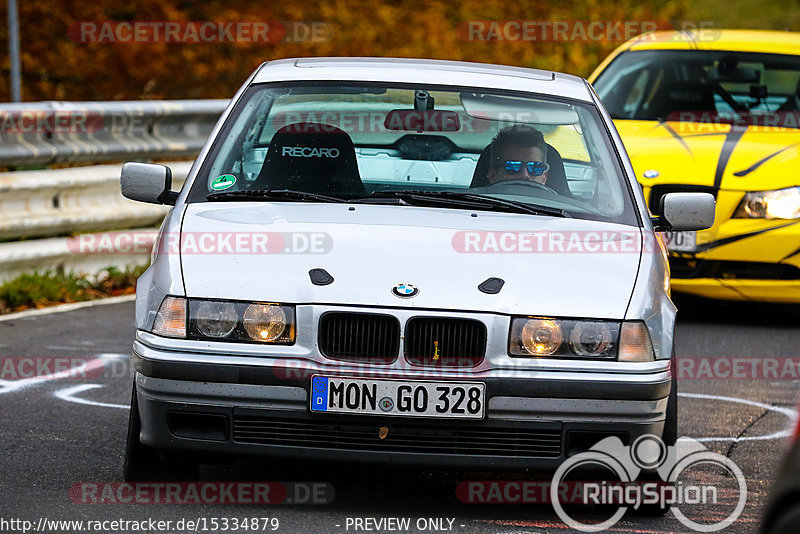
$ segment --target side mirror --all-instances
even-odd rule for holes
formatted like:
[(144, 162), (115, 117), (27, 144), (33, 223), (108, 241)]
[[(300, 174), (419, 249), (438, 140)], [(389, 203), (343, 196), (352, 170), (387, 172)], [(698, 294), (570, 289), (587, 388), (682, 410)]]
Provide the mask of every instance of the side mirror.
[(131, 162), (123, 164), (121, 175), (121, 191), (124, 196), (132, 200), (149, 203), (174, 205), (178, 197), (178, 193), (171, 191), (172, 179), (171, 169), (165, 165)]
[(667, 231), (671, 230), (678, 231), (707, 229), (713, 225), (715, 216), (715, 201), (714, 196), (708, 193), (668, 193), (660, 198), (657, 215), (653, 220), (655, 231)]

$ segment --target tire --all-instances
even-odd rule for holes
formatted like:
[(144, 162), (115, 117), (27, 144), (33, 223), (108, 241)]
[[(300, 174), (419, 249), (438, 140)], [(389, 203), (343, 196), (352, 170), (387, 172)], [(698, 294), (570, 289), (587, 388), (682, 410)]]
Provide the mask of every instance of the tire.
[[(661, 439), (667, 447), (675, 446), (678, 436), (678, 410), (677, 379), (674, 373), (671, 383), (671, 390), (668, 400), (663, 431)], [(649, 517), (661, 517), (666, 515), (670, 509), (670, 504), (644, 504), (640, 506), (638, 510), (633, 511), (634, 515)], [(641, 473), (638, 480), (642, 482), (663, 482), (657, 473)], [(672, 365), (672, 369), (677, 369), (677, 362), (673, 356)]]
[(765, 534), (795, 534), (800, 524), (800, 507), (797, 503), (787, 505), (787, 509), (782, 511), (772, 523), (772, 524), (768, 531), (765, 530)]
[(157, 450), (142, 444), (139, 440), (141, 427), (135, 381), (132, 394), (123, 470), (123, 477), (126, 482), (171, 481), (192, 481), (198, 479), (199, 467), (198, 463), (167, 463), (161, 459)]
[(662, 435), (662, 441), (668, 446), (673, 446), (677, 443), (678, 435), (678, 386), (676, 374), (677, 370), (677, 360), (673, 355), (672, 362), (673, 376), (671, 382), (671, 391), (668, 399), (664, 427)]

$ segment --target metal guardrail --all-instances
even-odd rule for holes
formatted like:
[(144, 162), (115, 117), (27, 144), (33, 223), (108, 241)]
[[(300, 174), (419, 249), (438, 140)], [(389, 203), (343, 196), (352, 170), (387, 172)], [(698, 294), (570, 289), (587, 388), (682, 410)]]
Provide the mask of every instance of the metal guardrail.
[[(15, 104), (0, 104), (0, 168), (75, 162), (96, 163), (188, 157), (198, 154), (229, 100), (188, 100), (183, 101), (99, 102), (46, 102)], [(0, 281), (8, 279), (21, 272), (57, 268), (92, 273), (109, 266), (123, 267), (147, 262), (147, 254), (83, 254), (71, 246), (68, 236), (80, 233), (155, 227), (167, 212), (167, 207), (137, 203), (122, 197), (119, 186), (120, 164), (55, 169), (0, 172)], [(171, 162), (174, 190), (181, 186), (191, 166), (191, 161)]]
[[(131, 201), (120, 194), (120, 176), (121, 164), (40, 171), (24, 171), (0, 173), (0, 241), (58, 236), (78, 232), (96, 231), (156, 225), (168, 211), (165, 207)], [(173, 172), (173, 189), (181, 187), (192, 162), (173, 162), (168, 164)]]
[[(99, 254), (82, 252), (67, 236), (72, 234), (134, 228), (139, 229), (145, 234), (153, 234), (152, 229), (163, 219), (168, 207), (135, 202), (125, 198), (120, 193), (119, 180), (121, 164), (38, 171), (24, 171), (0, 173), (0, 281), (10, 278), (22, 272), (55, 268), (92, 273), (109, 266), (124, 267), (147, 263), (148, 253), (119, 253)], [(173, 172), (173, 189), (181, 188), (192, 162), (181, 161), (168, 163)]]
[(96, 163), (125, 160), (132, 157), (163, 158), (190, 156), (198, 153), (229, 101), (225, 100), (187, 100), (183, 101), (60, 102), (46, 102), (11, 104), (0, 104), (0, 166), (14, 166), (71, 162), (89, 162)]

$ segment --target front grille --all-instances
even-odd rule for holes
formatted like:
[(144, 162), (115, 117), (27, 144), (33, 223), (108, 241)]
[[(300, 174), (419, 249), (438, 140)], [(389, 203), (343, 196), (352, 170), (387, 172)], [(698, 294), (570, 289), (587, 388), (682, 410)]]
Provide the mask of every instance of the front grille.
[(328, 358), (349, 361), (383, 363), (392, 363), (396, 358), (399, 351), (400, 329), (399, 321), (393, 316), (382, 314), (378, 314), (343, 312), (330, 312), (324, 314), (319, 320), (319, 334), (318, 339), (320, 351)]
[[(234, 440), (241, 443), (358, 451), (410, 452), (466, 455), (555, 458), (561, 456), (561, 429), (537, 429), (506, 427), (447, 426), (443, 425), (428, 426), (412, 423), (388, 424), (384, 421), (379, 423), (352, 423), (309, 421), (299, 419), (234, 415)], [(388, 426), (388, 433), (383, 441), (379, 436), (380, 426)]]
[(792, 265), (771, 263), (753, 262), (721, 261), (670, 257), (670, 263), (671, 277), (677, 279), (708, 278), (754, 280), (800, 280), (800, 269)]
[(650, 192), (648, 205), (652, 213), (656, 213), (659, 207), (659, 203), (661, 199), (665, 194), (679, 192), (706, 193), (710, 193), (716, 197), (717, 190), (712, 187), (687, 184), (662, 184), (653, 186)]
[(470, 319), (429, 317), (414, 317), (407, 322), (405, 332), (405, 357), (411, 363), (417, 365), (451, 367), (474, 367), (481, 363), (485, 355), (487, 336), (487, 330), (482, 322)]

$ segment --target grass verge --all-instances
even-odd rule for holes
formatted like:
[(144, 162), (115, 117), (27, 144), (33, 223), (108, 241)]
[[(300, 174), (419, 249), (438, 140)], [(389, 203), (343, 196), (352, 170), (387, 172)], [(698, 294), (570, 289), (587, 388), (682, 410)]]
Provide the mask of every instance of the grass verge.
[(147, 269), (146, 265), (124, 268), (109, 267), (99, 273), (92, 275), (70, 272), (66, 273), (52, 270), (22, 274), (0, 284), (0, 315), (32, 308), (42, 308), (58, 304), (85, 301), (108, 297), (135, 293), (136, 279)]

